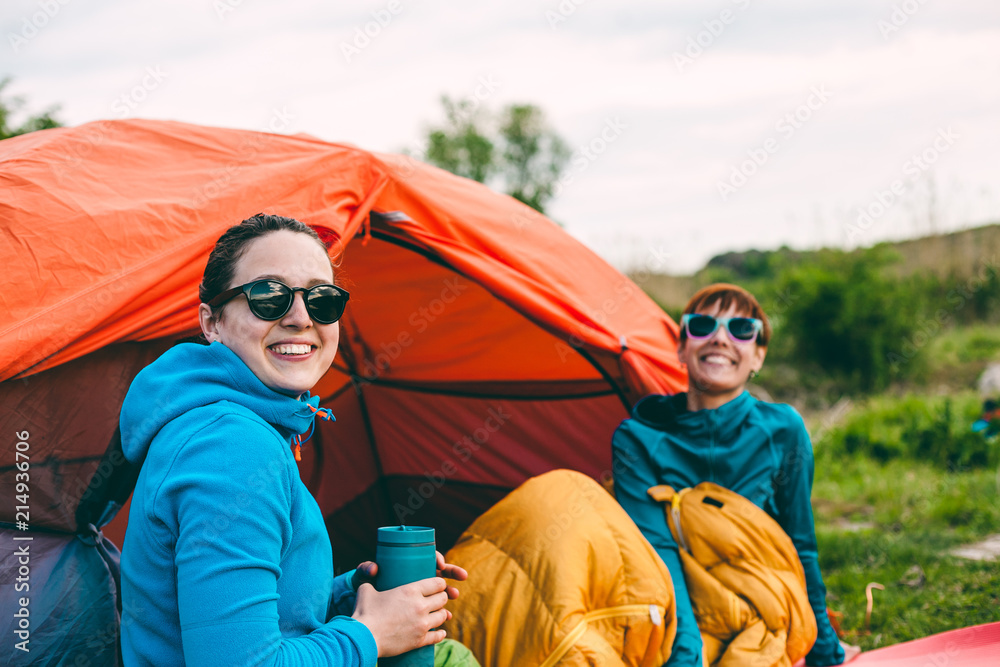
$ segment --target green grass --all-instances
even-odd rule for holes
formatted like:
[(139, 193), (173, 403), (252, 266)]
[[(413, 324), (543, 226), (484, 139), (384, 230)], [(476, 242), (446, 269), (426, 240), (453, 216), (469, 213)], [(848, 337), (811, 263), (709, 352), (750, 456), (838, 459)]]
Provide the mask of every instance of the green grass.
[(843, 459), (858, 455), (884, 462), (900, 458), (932, 463), (948, 471), (995, 466), (998, 461), (998, 445), (971, 431), (971, 424), (981, 413), (981, 403), (974, 391), (963, 391), (936, 396), (929, 396), (909, 393), (901, 396), (881, 395), (854, 403), (849, 411), (824, 430), (822, 444), (830, 457)]
[(972, 388), (981, 373), (990, 362), (1000, 361), (1000, 327), (981, 324), (971, 326), (947, 328), (931, 339), (919, 353), (923, 363), (916, 381), (931, 386), (943, 386), (959, 388)]
[[(950, 555), (952, 549), (1000, 532), (1000, 480), (994, 467), (949, 472), (929, 463), (899, 458), (882, 463), (861, 455), (835, 457), (822, 436), (817, 444), (816, 477), (813, 496), (821, 570), (828, 588), (830, 608), (842, 613), (841, 624), (846, 640), (867, 650), (970, 625), (1000, 620), (1000, 562), (969, 561)], [(869, 633), (865, 631), (866, 586), (870, 581), (885, 585), (885, 591), (873, 590), (874, 604)], [(915, 565), (922, 569), (927, 580), (919, 585), (906, 574)]]

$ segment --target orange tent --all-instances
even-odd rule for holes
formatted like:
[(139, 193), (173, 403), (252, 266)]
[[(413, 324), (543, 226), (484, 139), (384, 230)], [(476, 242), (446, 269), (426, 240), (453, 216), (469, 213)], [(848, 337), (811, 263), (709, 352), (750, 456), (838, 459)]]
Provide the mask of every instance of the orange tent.
[[(631, 403), (648, 392), (678, 392), (687, 382), (676, 361), (677, 327), (640, 289), (540, 214), (485, 187), (400, 156), (377, 154), (304, 136), (293, 137), (154, 121), (117, 121), (42, 131), (0, 142), (0, 433), (0, 484), (6, 501), (0, 508), (0, 569), (19, 583), (1, 587), (0, 609), (20, 610), (19, 596), (30, 597), (31, 659), (58, 654), (66, 664), (116, 664), (116, 557), (91, 526), (103, 526), (129, 497), (135, 477), (114, 442), (119, 406), (134, 375), (178, 339), (196, 333), (197, 286), (213, 243), (225, 228), (258, 211), (281, 213), (310, 223), (343, 254), (341, 276), (351, 291), (337, 361), (315, 390), (339, 420), (321, 423), (302, 453), (301, 474), (326, 515), (339, 569), (371, 556), (375, 526), (403, 519), (437, 527), (439, 546), (446, 549), (474, 517), (526, 478), (560, 466), (600, 477), (610, 472), (610, 436)], [(967, 629), (863, 656), (865, 664), (905, 664), (944, 649), (953, 665), (992, 665), (1000, 624)], [(25, 657), (15, 648), (27, 618), (0, 623), (7, 637), (0, 664), (18, 664)], [(123, 510), (103, 531), (120, 546), (128, 511)], [(30, 566), (17, 553), (29, 549)]]
[[(302, 475), (326, 515), (339, 569), (371, 555), (375, 527), (400, 520), (437, 527), (440, 547), (448, 547), (476, 516), (526, 478), (557, 467), (572, 468), (598, 478), (611, 472), (610, 435), (635, 400), (650, 392), (676, 392), (687, 384), (676, 360), (677, 326), (637, 286), (536, 211), (483, 186), (401, 156), (378, 154), (305, 136), (286, 136), (168, 122), (135, 120), (102, 122), (38, 132), (0, 142), (0, 263), (4, 268), (0, 333), (0, 421), (6, 434), (27, 431), (31, 470), (31, 529), (71, 533), (107, 522), (132, 490), (123, 459), (113, 446), (119, 406), (133, 376), (177, 339), (197, 333), (197, 288), (209, 251), (224, 229), (261, 210), (291, 216), (312, 225), (342, 255), (341, 280), (352, 293), (335, 364), (314, 391), (338, 419), (321, 425), (303, 451)], [(5, 488), (15, 486), (16, 451), (3, 447), (0, 477)], [(104, 530), (120, 546), (127, 511)], [(10, 502), (0, 509), (0, 521), (12, 526), (16, 519)]]

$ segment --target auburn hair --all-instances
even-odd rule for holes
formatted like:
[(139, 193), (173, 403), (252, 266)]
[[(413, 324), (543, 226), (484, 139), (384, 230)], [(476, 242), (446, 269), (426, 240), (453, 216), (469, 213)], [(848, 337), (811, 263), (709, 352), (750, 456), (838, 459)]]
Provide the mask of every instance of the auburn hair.
[[(771, 326), (768, 318), (756, 298), (748, 291), (736, 285), (725, 283), (716, 283), (703, 288), (693, 295), (683, 310), (683, 314), (703, 312), (718, 303), (718, 311), (723, 312), (734, 306), (737, 313), (761, 320), (763, 324), (763, 329), (758, 335), (757, 344), (765, 348), (769, 343), (771, 332)], [(685, 341), (687, 332), (682, 328), (680, 332), (680, 340)]]

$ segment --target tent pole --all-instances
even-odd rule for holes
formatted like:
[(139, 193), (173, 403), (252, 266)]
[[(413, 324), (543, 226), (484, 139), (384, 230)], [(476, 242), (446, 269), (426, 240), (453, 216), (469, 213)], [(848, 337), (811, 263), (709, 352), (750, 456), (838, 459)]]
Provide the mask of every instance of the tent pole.
[(368, 409), (363, 392), (363, 388), (364, 380), (352, 372), (350, 377), (355, 390), (366, 433), (369, 441), (370, 447), (376, 468), (377, 478), (376, 482), (380, 487), (386, 503), (386, 508), (391, 508), (392, 504), (379, 451), (378, 451)]

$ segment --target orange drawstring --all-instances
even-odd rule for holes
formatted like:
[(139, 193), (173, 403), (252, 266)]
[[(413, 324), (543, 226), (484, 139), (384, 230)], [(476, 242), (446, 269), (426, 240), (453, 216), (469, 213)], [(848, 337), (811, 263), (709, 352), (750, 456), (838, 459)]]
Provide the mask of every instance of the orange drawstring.
[[(301, 462), (301, 445), (309, 440), (312, 436), (315, 425), (314, 420), (309, 429), (306, 433), (293, 436), (291, 440), (291, 448), (296, 462)], [(332, 413), (327, 409), (314, 407), (308, 403), (304, 404), (313, 411), (314, 415), (322, 418), (328, 421), (332, 419)]]

